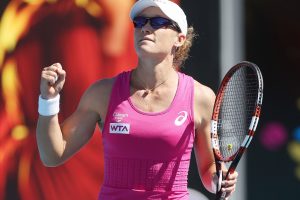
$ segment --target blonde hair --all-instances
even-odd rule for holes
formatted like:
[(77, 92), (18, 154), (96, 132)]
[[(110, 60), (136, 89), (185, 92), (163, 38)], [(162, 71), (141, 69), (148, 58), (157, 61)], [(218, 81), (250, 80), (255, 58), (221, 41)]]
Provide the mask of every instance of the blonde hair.
[(190, 26), (187, 31), (186, 40), (183, 45), (178, 48), (175, 50), (175, 54), (173, 63), (178, 69), (182, 68), (182, 66), (189, 56), (189, 53), (194, 40), (194, 38), (198, 35), (194, 32), (194, 28), (191, 26)]

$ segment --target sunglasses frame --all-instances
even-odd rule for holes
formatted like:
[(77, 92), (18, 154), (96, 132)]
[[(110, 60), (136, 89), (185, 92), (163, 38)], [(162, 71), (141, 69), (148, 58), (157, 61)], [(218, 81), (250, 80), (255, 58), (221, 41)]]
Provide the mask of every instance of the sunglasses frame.
[[(138, 16), (134, 17), (132, 21), (134, 25), (135, 28), (140, 28), (144, 27), (149, 21), (150, 26), (154, 29), (158, 29), (164, 27), (172, 28), (173, 29), (180, 33), (181, 31), (177, 23), (172, 20), (162, 17), (151, 17)], [(165, 20), (165, 23), (159, 24), (160, 25), (155, 25), (155, 21), (153, 20), (161, 20), (159, 19)], [(145, 23), (137, 22), (137, 19), (142, 19), (144, 22)]]

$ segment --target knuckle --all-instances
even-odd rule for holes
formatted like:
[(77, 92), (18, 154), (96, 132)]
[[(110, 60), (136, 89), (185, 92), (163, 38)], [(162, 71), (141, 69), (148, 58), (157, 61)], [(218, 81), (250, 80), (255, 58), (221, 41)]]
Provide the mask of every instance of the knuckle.
[(62, 69), (62, 65), (60, 63), (56, 63), (56, 66), (61, 69)]

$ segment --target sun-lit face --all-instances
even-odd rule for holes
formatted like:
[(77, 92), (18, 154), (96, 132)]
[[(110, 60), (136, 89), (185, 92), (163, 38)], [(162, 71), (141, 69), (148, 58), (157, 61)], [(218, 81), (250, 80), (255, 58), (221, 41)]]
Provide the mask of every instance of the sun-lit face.
[[(157, 29), (152, 28), (149, 22), (141, 28), (135, 28), (134, 34), (135, 38), (135, 47), (137, 54), (140, 58), (143, 57), (163, 58), (169, 55), (172, 55), (172, 51), (178, 43), (179, 37), (179, 33), (175, 30), (171, 28), (164, 27)], [(161, 17), (168, 18), (159, 8), (155, 7), (149, 7), (142, 11), (138, 16), (149, 17)]]

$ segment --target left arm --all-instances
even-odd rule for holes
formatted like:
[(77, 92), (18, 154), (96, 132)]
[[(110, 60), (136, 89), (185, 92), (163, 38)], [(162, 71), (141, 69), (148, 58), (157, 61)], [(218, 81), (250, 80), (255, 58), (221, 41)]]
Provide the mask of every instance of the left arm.
[(214, 193), (213, 182), (213, 176), (215, 175), (216, 169), (214, 160), (214, 156), (212, 151), (210, 139), (210, 124), (211, 116), (213, 109), (213, 107), (215, 96), (214, 92), (209, 88), (195, 81), (194, 98), (194, 107), (195, 129), (195, 133), (194, 150), (196, 158), (198, 170), (200, 177), (205, 188), (212, 193)]
[[(212, 193), (216, 193), (216, 169), (214, 157), (211, 145), (211, 135), (210, 125), (213, 108), (215, 99), (215, 95), (213, 91), (209, 88), (195, 81), (194, 104), (195, 132), (194, 150), (199, 174), (203, 184), (206, 189)], [(235, 189), (235, 185), (237, 180), (237, 172), (235, 172), (229, 176), (227, 180), (222, 181), (222, 190), (226, 191), (226, 197), (229, 197)], [(223, 174), (225, 174), (227, 170), (225, 166), (223, 166)]]

